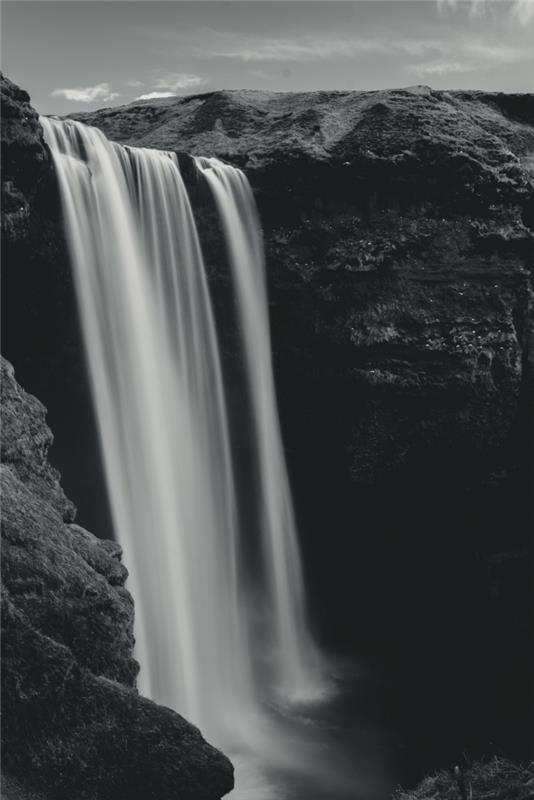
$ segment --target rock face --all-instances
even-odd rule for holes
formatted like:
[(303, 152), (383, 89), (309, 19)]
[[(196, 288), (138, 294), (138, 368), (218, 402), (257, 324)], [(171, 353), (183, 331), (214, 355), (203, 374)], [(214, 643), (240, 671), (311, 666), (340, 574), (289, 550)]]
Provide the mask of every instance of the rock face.
[(405, 704), (400, 713), (416, 730), (413, 749), (434, 765), (458, 758), (462, 748), (481, 757), (498, 742), (503, 752), (528, 757), (531, 678), (534, 661), (531, 614), (534, 448), (534, 95), (439, 91), (416, 87), (394, 91), (291, 94), (221, 92), (143, 103), (76, 116), (123, 143), (176, 150), (194, 203), (227, 357), (235, 350), (227, 318), (233, 302), (216, 215), (186, 153), (222, 158), (246, 170), (258, 201), (265, 237), (277, 390), (313, 604), (327, 642), (383, 655), (401, 681)]
[(124, 584), (128, 572), (121, 563), (121, 549), (115, 542), (100, 540), (73, 522), (74, 509), (61, 490), (57, 472), (49, 465), (46, 454), (53, 437), (45, 423), (45, 408), (17, 384), (11, 364), (2, 359), (2, 464), (0, 468), (2, 491), (2, 672), (3, 719), (2, 736), (5, 797), (55, 800), (139, 798), (217, 800), (232, 788), (232, 767), (226, 758), (203, 740), (198, 730), (175, 713), (139, 696), (134, 686), (139, 667), (133, 657), (133, 602)]
[(2, 100), (1, 138), (2, 178), (2, 237), (13, 241), (28, 234), (29, 224), (33, 206), (42, 178), (50, 168), (49, 155), (43, 141), (37, 113), (30, 104), (28, 94), (6, 78), (0, 73)]
[[(371, 484), (415, 466), (425, 472), (430, 464), (457, 462), (459, 480), (471, 485), (494, 480), (534, 448), (534, 352), (532, 270), (534, 263), (534, 96), (434, 91), (425, 86), (396, 91), (277, 94), (251, 91), (219, 92), (177, 99), (142, 103), (73, 116), (102, 129), (109, 138), (125, 143), (219, 157), (244, 167), (255, 189), (264, 224), (273, 313), (273, 331), (278, 371), (315, 386), (332, 385), (332, 406), (324, 406), (324, 416), (345, 417), (344, 458), (354, 480)], [(350, 408), (340, 410), (339, 384), (343, 383), (343, 406), (351, 397)], [(524, 450), (515, 446), (517, 437), (523, 440)]]

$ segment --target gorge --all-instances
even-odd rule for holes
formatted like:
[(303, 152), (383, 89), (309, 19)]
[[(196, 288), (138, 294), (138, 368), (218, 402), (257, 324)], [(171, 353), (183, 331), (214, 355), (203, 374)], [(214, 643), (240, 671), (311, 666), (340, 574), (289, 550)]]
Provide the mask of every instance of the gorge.
[[(236, 310), (215, 199), (198, 170), (223, 183), (227, 167), (212, 168), (204, 159), (218, 159), (245, 170), (256, 197), (265, 238), (276, 386), (310, 600), (313, 631), (324, 649), (358, 665), (356, 686), (344, 703), (355, 717), (388, 728), (389, 743), (376, 743), (385, 772), (411, 784), (442, 764), (501, 751), (518, 759), (528, 757), (529, 693), (532, 654), (529, 625), (532, 509), (530, 500), (534, 422), (534, 332), (532, 309), (534, 108), (531, 96), (436, 91), (419, 87), (388, 92), (333, 92), (291, 96), (249, 92), (221, 92), (133, 105), (75, 116), (121, 144), (169, 150), (167, 170), (176, 158), (190, 198), (205, 259), (215, 321), (221, 330), (220, 353), (230, 371), (229, 418), (252, 418), (237, 389), (247, 383), (240, 362), (242, 344), (237, 326), (220, 325)], [(46, 403), (57, 439), (52, 455), (85, 526), (106, 537), (111, 532), (104, 491), (58, 195), (57, 176), (36, 115), (23, 91), (3, 80), (3, 107), (5, 312), (4, 354), (14, 363), (19, 380)], [(221, 782), (190, 797), (216, 797), (228, 790), (227, 768), (212, 755)], [(79, 533), (68, 510), (65, 524), (78, 544), (95, 553), (109, 548)], [(133, 666), (113, 672), (112, 679), (132, 684)], [(175, 299), (163, 291), (168, 325), (172, 324)], [(28, 598), (26, 586), (8, 581), (7, 589)], [(138, 380), (140, 362), (135, 358), (129, 380)], [(89, 664), (90, 675), (106, 675), (101, 666)], [(249, 325), (265, 325), (252, 310)], [(140, 496), (139, 515), (151, 513)], [(218, 516), (217, 531), (232, 529)], [(62, 631), (61, 646), (75, 646)], [(222, 677), (217, 669), (209, 675), (216, 685)], [(222, 461), (225, 444), (216, 445)]]

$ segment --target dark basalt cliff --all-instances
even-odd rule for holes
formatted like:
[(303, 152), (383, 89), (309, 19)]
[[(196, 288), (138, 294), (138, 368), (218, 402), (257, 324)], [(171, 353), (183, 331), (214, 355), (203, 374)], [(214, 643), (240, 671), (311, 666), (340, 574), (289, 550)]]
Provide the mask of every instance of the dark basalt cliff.
[(45, 422), (45, 407), (16, 383), (12, 367), (2, 359), (2, 465), (0, 469), (2, 492), (2, 676), (3, 708), (2, 747), (5, 797), (15, 800), (38, 797), (43, 800), (57, 800), (138, 798), (216, 800), (232, 788), (232, 767), (225, 757), (203, 740), (198, 730), (173, 712), (139, 696), (134, 687), (138, 666), (133, 657), (133, 602), (124, 584), (128, 572), (120, 562), (121, 550), (115, 542), (98, 539), (73, 522), (74, 508), (62, 492), (58, 474), (46, 460), (52, 436)]
[[(264, 225), (273, 315), (273, 335), (278, 369), (307, 382), (307, 394), (330, 383), (333, 406), (324, 405), (325, 417), (345, 418), (345, 460), (354, 480), (370, 483), (415, 465), (425, 470), (456, 462), (456, 480), (471, 485), (497, 480), (527, 452), (534, 453), (534, 346), (532, 272), (534, 265), (534, 96), (432, 91), (427, 86), (395, 91), (280, 94), (257, 92), (220, 92), (152, 103), (148, 102), (74, 116), (103, 130), (109, 138), (124, 143), (220, 157), (244, 168), (256, 192)], [(306, 414), (306, 396), (302, 397), (302, 412)]]
[[(277, 389), (314, 616), (327, 644), (385, 658), (401, 687), (398, 716), (411, 722), (419, 763), (439, 766), (466, 750), (474, 757), (488, 755), (488, 744), (517, 758), (528, 755), (533, 659), (531, 630), (534, 449), (534, 96), (440, 91), (419, 87), (395, 91), (292, 94), (224, 92), (147, 102), (75, 116), (123, 143), (176, 150), (199, 222), (226, 357), (231, 363), (236, 351), (228, 320), (233, 301), (217, 220), (208, 193), (196, 175), (189, 154), (217, 156), (244, 168), (253, 186), (264, 227)], [(101, 475), (53, 165), (25, 93), (4, 81), (3, 154), (7, 197), (4, 234), (4, 349), (22, 379), (49, 407), (51, 427), (61, 433), (53, 452), (68, 493), (75, 498), (86, 526), (106, 531)], [(115, 649), (116, 669), (128, 668)]]
[(2, 184), (1, 190), (2, 206), (2, 238), (11, 241), (23, 239), (28, 235), (29, 221), (42, 179), (49, 170), (50, 164), (49, 155), (43, 142), (37, 113), (30, 104), (28, 94), (10, 81), (1, 76), (2, 104), (2, 133), (1, 138)]
[[(519, 468), (534, 450), (534, 345), (532, 271), (534, 264), (534, 96), (438, 91), (417, 87), (397, 91), (279, 94), (248, 91), (215, 93), (143, 103), (72, 116), (102, 129), (113, 140), (134, 145), (173, 149), (182, 153), (214, 155), (244, 167), (255, 189), (264, 225), (271, 296), (276, 367), (282, 375), (304, 387), (302, 414), (315, 387), (332, 386), (332, 406), (312, 410), (327, 418), (335, 411), (336, 425), (344, 418), (344, 460), (355, 482), (371, 483), (414, 467), (426, 471), (456, 462), (455, 482), (471, 486), (503, 479), (504, 473)], [(50, 217), (55, 217), (53, 180), (42, 176), (50, 162), (26, 94), (7, 82), (5, 133), (7, 193), (6, 229), (9, 238), (22, 240), (30, 229), (33, 208), (44, 250), (50, 237)], [(216, 284), (224, 295), (225, 274), (221, 274), (219, 236), (199, 186), (198, 215), (205, 214), (211, 224), (199, 225)], [(187, 155), (180, 159), (194, 197), (198, 183)]]

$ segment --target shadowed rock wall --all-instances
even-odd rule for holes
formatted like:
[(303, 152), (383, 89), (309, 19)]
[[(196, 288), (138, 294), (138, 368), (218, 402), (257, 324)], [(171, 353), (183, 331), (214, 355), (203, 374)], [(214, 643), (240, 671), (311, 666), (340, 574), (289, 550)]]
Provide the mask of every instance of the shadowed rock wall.
[[(455, 462), (460, 474), (454, 480), (472, 484), (498, 479), (534, 454), (534, 347), (532, 271), (534, 262), (534, 96), (435, 91), (423, 86), (403, 90), (360, 92), (271, 93), (255, 91), (225, 91), (72, 115), (103, 130), (109, 138), (125, 143), (220, 157), (244, 168), (255, 189), (265, 231), (276, 365), (280, 372), (313, 386), (332, 384), (333, 406), (324, 408), (325, 416), (345, 416), (344, 457), (355, 482), (372, 483), (415, 466), (424, 471)], [(214, 284), (221, 271), (220, 247), (204, 235), (206, 250), (211, 255)], [(302, 395), (302, 413), (316, 413), (313, 397)], [(184, 171), (194, 192), (197, 182), (183, 156)], [(200, 224), (201, 233), (218, 228), (206, 209), (211, 224)], [(199, 205), (210, 206), (199, 189)]]
[(138, 798), (216, 800), (232, 788), (232, 767), (227, 759), (203, 740), (198, 730), (177, 714), (139, 696), (134, 685), (139, 667), (133, 657), (133, 602), (124, 584), (128, 572), (121, 563), (121, 549), (115, 542), (100, 540), (73, 522), (75, 510), (62, 491), (58, 474), (46, 460), (52, 436), (45, 422), (45, 408), (17, 384), (12, 367), (2, 359), (2, 464), (0, 468), (2, 492), (2, 746), (5, 797), (14, 798), (40, 797), (50, 800)]

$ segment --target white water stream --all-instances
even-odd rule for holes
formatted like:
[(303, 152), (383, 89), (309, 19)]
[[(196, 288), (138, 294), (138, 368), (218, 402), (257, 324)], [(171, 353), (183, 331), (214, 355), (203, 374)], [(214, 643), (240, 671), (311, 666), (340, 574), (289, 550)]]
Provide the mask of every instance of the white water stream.
[[(243, 173), (215, 160), (197, 159), (197, 166), (212, 190), (227, 244), (240, 325), (251, 412), (254, 470), (258, 480), (255, 524), (243, 526), (217, 332), (194, 218), (175, 154), (120, 146), (108, 141), (101, 132), (78, 122), (41, 118), (58, 175), (115, 531), (124, 553), (136, 610), (136, 654), (141, 666), (139, 683), (142, 693), (173, 708), (199, 726), (208, 739), (231, 752), (234, 747), (260, 752), (265, 745), (266, 717), (264, 706), (273, 685), (285, 700), (301, 699), (317, 693), (317, 657), (307, 629), (303, 586), (294, 517), (276, 407), (261, 234), (251, 190)], [(265, 619), (259, 634), (254, 625), (256, 596), (247, 592), (251, 584), (244, 537), (256, 536), (262, 564), (262, 608), (269, 610), (265, 636)], [(269, 663), (267, 680), (257, 664)]]
[(278, 652), (278, 685), (281, 696), (291, 701), (311, 699), (320, 690), (314, 650), (309, 638), (306, 620), (303, 582), (294, 513), (278, 417), (272, 363), (268, 303), (261, 229), (251, 188), (243, 172), (212, 158), (196, 158), (197, 166), (209, 183), (223, 227), (236, 292), (242, 342), (251, 401), (258, 480), (257, 526), (260, 533), (274, 635), (274, 646)]

